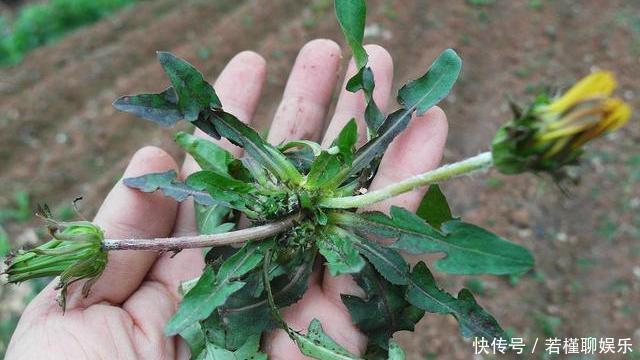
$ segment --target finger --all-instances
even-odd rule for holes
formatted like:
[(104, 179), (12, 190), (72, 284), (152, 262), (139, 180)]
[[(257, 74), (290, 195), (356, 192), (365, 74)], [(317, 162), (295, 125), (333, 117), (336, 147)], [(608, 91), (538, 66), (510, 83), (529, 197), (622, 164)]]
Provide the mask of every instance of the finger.
[[(94, 222), (103, 229), (107, 238), (144, 238), (163, 237), (169, 235), (174, 224), (177, 206), (175, 201), (159, 193), (145, 193), (127, 187), (120, 180), (110, 192), (95, 217)], [(67, 309), (82, 308), (104, 301), (114, 304), (119, 304), (129, 297), (138, 287), (156, 258), (156, 252), (136, 251), (113, 251), (108, 254), (108, 264), (103, 274), (92, 288), (88, 297), (84, 298), (81, 293), (82, 286), (75, 284), (69, 288)], [(156, 172), (162, 172), (177, 168), (175, 161), (163, 150), (153, 147), (145, 147), (135, 152), (122, 178), (133, 177)]]
[[(246, 51), (238, 54), (228, 63), (219, 76), (214, 86), (225, 110), (233, 114), (245, 123), (249, 123), (254, 116), (266, 75), (266, 64), (263, 58), (255, 52)], [(204, 260), (200, 249), (181, 250), (174, 258), (171, 253), (163, 255), (156, 263), (149, 274), (149, 280), (158, 282), (164, 285), (177, 301), (177, 290), (180, 282), (197, 277), (201, 272), (204, 265)], [(180, 204), (173, 236), (193, 235), (197, 232), (193, 203), (191, 199)], [(187, 156), (182, 169), (182, 176), (186, 178), (190, 174), (200, 169), (191, 156)], [(224, 140), (218, 142), (219, 145), (231, 151), (238, 157), (241, 153), (241, 149)], [(196, 135), (207, 136), (200, 132)]]
[[(329, 146), (349, 120), (355, 118), (357, 122), (359, 131), (360, 139), (359, 143), (364, 144), (366, 131), (366, 125), (364, 121), (364, 112), (366, 107), (366, 103), (364, 95), (362, 91), (354, 93), (348, 91), (343, 87), (336, 106), (334, 114), (329, 124), (322, 143), (325, 147)], [(374, 100), (381, 111), (385, 113), (390, 95), (393, 78), (393, 62), (391, 56), (383, 47), (376, 45), (368, 45), (364, 47), (369, 55), (369, 64), (374, 74), (375, 86), (373, 96)], [(355, 74), (356, 70), (353, 60), (351, 60), (345, 79), (344, 85), (346, 86), (347, 81)]]
[[(414, 175), (436, 168), (441, 160), (447, 135), (448, 127), (445, 113), (438, 107), (434, 107), (421, 116), (414, 118), (406, 130), (391, 143), (382, 160), (378, 172), (371, 185), (370, 191), (376, 190)], [(360, 288), (350, 276), (331, 277), (327, 272), (324, 277), (323, 288), (326, 295), (336, 301), (340, 301), (340, 294), (362, 296)], [(416, 210), (426, 190), (423, 187), (367, 207), (362, 210), (371, 211), (380, 211), (387, 212), (390, 206), (400, 206), (412, 211)]]
[(300, 51), (295, 62), (284, 91), (283, 97), (274, 117), (268, 138), (271, 143), (278, 144), (288, 140), (298, 140), (302, 139), (318, 141), (323, 124), (337, 80), (337, 75), (340, 59), (340, 48), (334, 41), (323, 39), (317, 39), (307, 43)]

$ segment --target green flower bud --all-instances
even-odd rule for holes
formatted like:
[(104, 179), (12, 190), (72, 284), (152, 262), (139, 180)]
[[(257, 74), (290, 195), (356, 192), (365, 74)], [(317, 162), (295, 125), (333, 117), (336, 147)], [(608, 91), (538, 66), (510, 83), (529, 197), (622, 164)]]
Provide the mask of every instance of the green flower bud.
[(65, 306), (67, 288), (70, 284), (83, 279), (88, 279), (82, 290), (83, 295), (87, 296), (91, 287), (102, 273), (107, 263), (107, 252), (103, 250), (102, 243), (105, 234), (99, 227), (88, 221), (66, 222), (56, 222), (46, 217), (49, 224), (49, 230), (53, 239), (31, 250), (19, 250), (15, 253), (9, 255), (5, 261), (7, 267), (5, 271), (10, 283), (19, 283), (27, 280), (44, 277), (59, 276), (59, 281), (56, 289), (60, 290), (59, 304), (64, 310)]

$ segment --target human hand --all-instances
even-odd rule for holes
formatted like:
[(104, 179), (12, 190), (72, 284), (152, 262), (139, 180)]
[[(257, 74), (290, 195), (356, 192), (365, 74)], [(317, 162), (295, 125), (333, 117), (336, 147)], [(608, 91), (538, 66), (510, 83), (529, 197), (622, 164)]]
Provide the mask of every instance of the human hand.
[[(179, 303), (178, 283), (198, 276), (205, 264), (200, 249), (183, 250), (176, 256), (140, 251), (121, 251), (110, 253), (108, 266), (86, 299), (80, 293), (81, 285), (69, 287), (67, 310), (64, 316), (54, 300), (56, 295), (52, 283), (36, 297), (24, 312), (7, 351), (7, 359), (70, 358), (188, 358), (189, 353), (185, 344), (177, 338), (164, 337), (163, 328)], [(337, 44), (328, 40), (314, 40), (302, 48), (291, 73), (283, 97), (272, 124), (268, 140), (275, 144), (294, 139), (321, 140), (324, 123), (338, 77), (340, 50)], [(119, 182), (106, 198), (95, 219), (109, 237), (138, 237), (142, 238), (187, 235), (196, 233), (193, 205), (190, 200), (179, 204), (157, 193), (142, 193), (128, 188)], [(349, 276), (332, 277), (318, 268), (311, 277), (308, 289), (301, 300), (284, 311), (283, 316), (291, 328), (303, 330), (314, 317), (321, 321), (327, 334), (354, 354), (362, 354), (366, 346), (366, 337), (351, 323), (351, 318), (341, 301), (340, 294), (363, 295)], [(433, 108), (422, 116), (413, 119), (408, 129), (393, 142), (385, 154), (371, 189), (379, 188), (401, 179), (436, 167), (441, 158), (447, 131), (446, 115), (438, 108)], [(232, 59), (216, 81), (215, 88), (226, 110), (247, 123), (253, 118), (265, 78), (266, 66), (262, 57), (252, 52), (242, 52)], [(327, 146), (351, 117), (357, 119), (363, 143), (365, 126), (362, 117), (365, 106), (363, 95), (350, 93), (343, 89), (322, 142)], [(391, 56), (380, 46), (367, 46), (376, 80), (374, 99), (383, 112), (390, 97), (393, 70)], [(145, 147), (134, 155), (125, 173), (124, 178), (178, 168), (173, 159), (159, 148)], [(264, 347), (272, 359), (304, 358), (285, 332), (277, 330), (265, 338)], [(368, 210), (385, 210), (392, 204), (415, 210), (421, 198), (421, 189), (377, 204)], [(182, 178), (199, 169), (191, 157), (187, 157), (181, 170)], [(222, 140), (221, 145), (239, 156), (241, 150)], [(347, 78), (356, 71), (351, 63)]]

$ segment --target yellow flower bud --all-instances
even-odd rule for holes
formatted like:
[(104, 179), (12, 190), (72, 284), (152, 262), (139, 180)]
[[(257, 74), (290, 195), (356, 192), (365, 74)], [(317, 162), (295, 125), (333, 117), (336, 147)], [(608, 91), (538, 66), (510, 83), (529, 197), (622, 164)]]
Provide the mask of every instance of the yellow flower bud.
[(492, 144), (492, 152), (495, 165), (501, 172), (511, 174), (531, 170), (536, 172), (543, 171), (559, 175), (563, 166), (574, 163), (581, 154), (583, 145), (589, 141), (619, 128), (629, 120), (632, 112), (630, 106), (622, 100), (611, 96), (617, 85), (612, 72), (598, 71), (582, 79), (564, 94), (556, 99), (542, 94), (527, 111), (500, 128)]

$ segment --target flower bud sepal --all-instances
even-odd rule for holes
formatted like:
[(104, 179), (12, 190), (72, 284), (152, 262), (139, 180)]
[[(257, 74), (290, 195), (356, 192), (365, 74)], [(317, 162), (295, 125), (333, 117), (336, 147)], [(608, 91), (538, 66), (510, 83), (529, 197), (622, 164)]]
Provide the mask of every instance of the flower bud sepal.
[(87, 296), (92, 286), (105, 269), (108, 258), (107, 253), (102, 247), (104, 233), (99, 227), (89, 221), (63, 222), (57, 222), (48, 216), (44, 218), (48, 223), (51, 240), (33, 249), (27, 250), (20, 250), (8, 256), (5, 261), (7, 267), (5, 271), (10, 283), (17, 283), (36, 278), (60, 276), (55, 290), (60, 290), (58, 301), (64, 312), (66, 305), (67, 288), (72, 284), (83, 279), (87, 280), (82, 289), (83, 296)]

